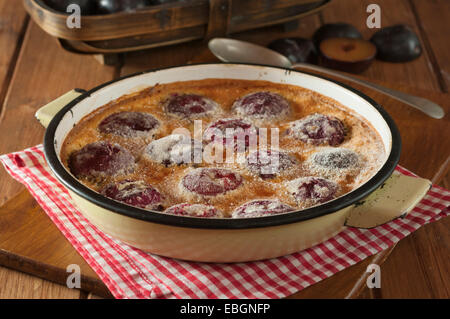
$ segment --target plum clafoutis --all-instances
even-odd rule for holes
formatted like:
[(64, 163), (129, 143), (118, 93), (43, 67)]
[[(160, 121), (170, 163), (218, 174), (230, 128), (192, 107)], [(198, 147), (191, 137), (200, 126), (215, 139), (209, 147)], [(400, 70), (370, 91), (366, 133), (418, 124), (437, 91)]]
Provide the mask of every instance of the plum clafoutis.
[(373, 35), (370, 40), (377, 48), (377, 58), (384, 61), (391, 62), (409, 62), (421, 56), (423, 50), (418, 37), (412, 29), (405, 25), (395, 25), (393, 26), (387, 27), (380, 30)]

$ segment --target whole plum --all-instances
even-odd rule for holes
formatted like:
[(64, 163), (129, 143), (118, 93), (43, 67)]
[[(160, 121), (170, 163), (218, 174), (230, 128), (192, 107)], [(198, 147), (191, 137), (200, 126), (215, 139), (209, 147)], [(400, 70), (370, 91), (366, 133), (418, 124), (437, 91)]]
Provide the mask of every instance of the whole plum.
[(53, 9), (60, 12), (67, 12), (67, 7), (72, 4), (75, 4), (79, 6), (81, 10), (81, 14), (84, 15), (90, 15), (95, 13), (95, 2), (91, 0), (45, 0), (44, 3)]
[(407, 62), (418, 58), (423, 52), (419, 39), (413, 30), (409, 27), (405, 25), (395, 25), (393, 26), (387, 27), (380, 30), (373, 35), (370, 40), (377, 48), (377, 58), (384, 61), (393, 62)]
[(146, 7), (153, 4), (148, 0), (97, 0), (97, 12), (100, 14), (108, 14), (120, 12), (125, 11), (132, 11)]

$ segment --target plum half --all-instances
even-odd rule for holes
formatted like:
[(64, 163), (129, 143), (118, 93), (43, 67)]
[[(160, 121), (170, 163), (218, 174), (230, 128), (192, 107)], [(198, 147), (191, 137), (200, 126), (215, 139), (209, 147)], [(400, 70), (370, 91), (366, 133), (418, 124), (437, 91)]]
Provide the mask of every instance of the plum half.
[(377, 48), (377, 58), (384, 61), (393, 62), (406, 62), (411, 61), (419, 57), (422, 53), (422, 48), (419, 39), (413, 30), (409, 27), (405, 25), (396, 25), (387, 27), (380, 30), (373, 35), (370, 40)]
[(195, 194), (206, 196), (216, 196), (238, 188), (243, 183), (243, 179), (241, 175), (228, 169), (220, 168), (198, 168), (191, 171), (183, 177), (181, 182), (183, 187), (188, 191)]
[(311, 40), (302, 38), (284, 38), (275, 40), (268, 45), (269, 48), (285, 56), (293, 63), (310, 63), (314, 64), (317, 63), (317, 56), (318, 56), (316, 48), (314, 44)]
[(361, 33), (353, 26), (349, 24), (345, 23), (329, 23), (331, 24), (326, 24), (317, 29), (313, 36), (313, 41), (318, 48), (320, 44), (323, 40), (330, 38), (337, 38), (335, 37), (343, 38), (347, 38), (362, 39)]
[(377, 49), (373, 43), (362, 39), (340, 38), (329, 38), (324, 40), (320, 44), (320, 62), (323, 66), (351, 73), (360, 73), (366, 70), (370, 66), (376, 55)]

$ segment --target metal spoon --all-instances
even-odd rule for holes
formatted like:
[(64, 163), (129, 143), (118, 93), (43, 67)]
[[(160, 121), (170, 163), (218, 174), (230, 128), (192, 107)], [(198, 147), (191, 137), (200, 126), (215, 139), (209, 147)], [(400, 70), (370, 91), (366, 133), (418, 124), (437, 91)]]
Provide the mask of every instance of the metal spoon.
[(287, 68), (293, 68), (298, 67), (312, 70), (335, 76), (368, 87), (385, 94), (395, 99), (413, 107), (433, 118), (439, 119), (444, 117), (445, 113), (443, 109), (435, 103), (429, 100), (397, 91), (347, 75), (314, 65), (303, 63), (292, 64), (290, 60), (277, 52), (261, 46), (252, 43), (226, 38), (215, 38), (210, 40), (208, 45), (213, 54), (223, 62), (255, 63), (267, 65), (279, 66)]

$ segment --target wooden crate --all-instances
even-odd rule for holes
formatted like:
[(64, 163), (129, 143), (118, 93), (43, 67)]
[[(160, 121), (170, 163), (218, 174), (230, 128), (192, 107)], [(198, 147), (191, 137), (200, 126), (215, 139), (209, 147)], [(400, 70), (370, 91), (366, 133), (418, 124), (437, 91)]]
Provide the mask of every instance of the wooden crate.
[(81, 28), (69, 29), (65, 23), (69, 14), (56, 11), (45, 5), (42, 0), (23, 0), (24, 6), (34, 21), (45, 31), (59, 40), (62, 47), (66, 49), (77, 53), (100, 54), (107, 55), (156, 47), (200, 39), (208, 39), (219, 36), (226, 36), (233, 33), (270, 25), (286, 23), (295, 25), (295, 20), (301, 17), (319, 11), (333, 0), (266, 0), (262, 1), (222, 0), (198, 0), (175, 2), (153, 6), (131, 12), (122, 12), (105, 15), (97, 15), (81, 16)]

